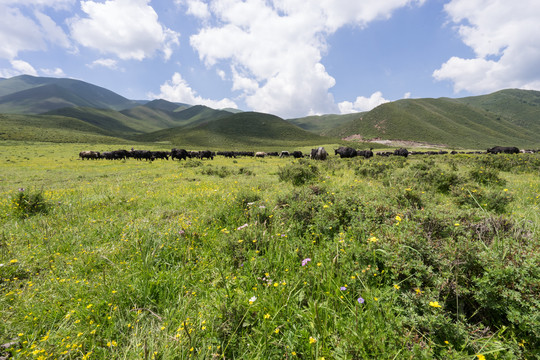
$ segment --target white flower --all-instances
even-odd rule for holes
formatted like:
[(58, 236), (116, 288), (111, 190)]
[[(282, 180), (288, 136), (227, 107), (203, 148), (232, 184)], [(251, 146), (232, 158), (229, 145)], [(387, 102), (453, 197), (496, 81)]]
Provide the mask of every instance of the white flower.
[(249, 304), (250, 304), (254, 303), (257, 299), (257, 297), (255, 296), (251, 297), (249, 300)]

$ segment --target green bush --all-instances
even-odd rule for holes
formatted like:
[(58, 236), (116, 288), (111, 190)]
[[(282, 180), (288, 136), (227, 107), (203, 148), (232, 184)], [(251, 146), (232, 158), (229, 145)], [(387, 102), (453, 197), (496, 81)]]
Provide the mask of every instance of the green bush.
[(359, 176), (366, 177), (380, 178), (386, 175), (388, 171), (392, 172), (396, 169), (405, 167), (406, 159), (402, 157), (394, 157), (392, 158), (375, 160), (363, 161), (360, 164), (355, 170), (355, 175)]
[(513, 201), (513, 196), (508, 193), (506, 189), (501, 191), (497, 189), (491, 190), (486, 190), (475, 185), (469, 184), (465, 184), (462, 186), (454, 186), (451, 191), (456, 203), (461, 206), (474, 208), (478, 207), (500, 214), (505, 212), (507, 207)]
[(279, 180), (284, 182), (287, 181), (291, 182), (294, 186), (298, 186), (303, 185), (312, 181), (318, 177), (319, 171), (318, 167), (305, 160), (300, 161), (284, 167), (279, 167), (278, 174)]
[(201, 174), (206, 175), (213, 175), (217, 176), (221, 178), (224, 178), (232, 174), (232, 171), (226, 167), (222, 166), (223, 167), (216, 167), (216, 168), (209, 166), (207, 166), (201, 170)]
[(35, 191), (35, 192), (21, 188), (17, 192), (12, 198), (11, 202), (14, 215), (20, 218), (27, 218), (33, 215), (40, 213), (47, 213), (49, 207), (43, 195), (42, 191)]
[(469, 176), (471, 179), (481, 185), (501, 185), (501, 186), (505, 185), (506, 181), (500, 178), (496, 169), (479, 167), (481, 168), (476, 168), (469, 172)]

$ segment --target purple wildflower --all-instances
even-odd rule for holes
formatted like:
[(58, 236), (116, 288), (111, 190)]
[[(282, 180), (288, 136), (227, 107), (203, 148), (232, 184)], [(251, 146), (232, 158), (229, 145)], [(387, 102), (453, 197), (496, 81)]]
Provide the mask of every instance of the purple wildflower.
[(360, 296), (357, 300), (359, 304), (363, 304), (365, 300), (361, 297)]
[(339, 290), (343, 291), (347, 290), (347, 287), (343, 286), (339, 288), (341, 289)]
[(302, 260), (302, 266), (306, 266), (309, 261), (310, 263), (311, 259), (309, 258), (305, 258), (307, 259)]

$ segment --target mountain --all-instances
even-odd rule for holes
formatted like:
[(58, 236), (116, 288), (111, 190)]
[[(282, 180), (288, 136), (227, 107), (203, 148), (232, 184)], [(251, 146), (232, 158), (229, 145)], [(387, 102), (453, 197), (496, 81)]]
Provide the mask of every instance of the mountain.
[(63, 143), (85, 143), (108, 144), (118, 144), (127, 143), (127, 140), (117, 137), (111, 136), (108, 131), (76, 119), (62, 116), (47, 115), (0, 114), (0, 140), (33, 141)]
[[(79, 80), (38, 77), (25, 75), (0, 80), (0, 114), (31, 114), (26, 121), (24, 116), (4, 116), (0, 118), (0, 126), (3, 130), (2, 138), (10, 138), (17, 133), (16, 120), (24, 124), (25, 138), (31, 138), (30, 126), (36, 125), (35, 138), (43, 140), (39, 118), (47, 128), (47, 139), (68, 139), (71, 132), (76, 139), (81, 138), (80, 134), (85, 131), (94, 136), (145, 141), (166, 141), (193, 146), (231, 147), (238, 145), (250, 146), (292, 144), (296, 143), (314, 145), (338, 138), (349, 138), (367, 141), (396, 140), (430, 143), (457, 148), (484, 149), (495, 145), (540, 148), (540, 91), (509, 89), (486, 95), (460, 98), (440, 98), (406, 99), (383, 104), (368, 112), (343, 115), (331, 115), (311, 116), (286, 121), (273, 115), (227, 109), (217, 110), (201, 105), (192, 106), (160, 99), (151, 101), (129, 100), (111, 91)], [(53, 131), (58, 131), (63, 136), (53, 137)], [(73, 122), (74, 130), (68, 124), (69, 120)]]
[(166, 141), (183, 146), (218, 148), (225, 149), (236, 149), (253, 148), (259, 146), (281, 146), (285, 147), (314, 145), (336, 141), (304, 130), (274, 115), (254, 112), (242, 112), (205, 122), (195, 126), (169, 129), (134, 137), (138, 140), (147, 142)]
[(78, 80), (61, 78), (36, 77), (27, 75), (23, 75), (0, 81), (0, 113), (11, 113), (36, 114), (53, 110), (65, 107), (89, 107), (120, 110), (136, 106), (137, 102), (125, 98), (107, 89)]
[(319, 134), (324, 134), (332, 129), (345, 124), (361, 117), (365, 113), (351, 113), (353, 114), (339, 115), (334, 114), (322, 115), (317, 115), (309, 116), (301, 118), (286, 119), (291, 123), (303, 129)]
[(184, 110), (190, 107), (191, 105), (180, 103), (175, 103), (171, 102), (161, 99), (155, 99), (157, 100), (150, 101), (143, 105), (145, 106), (145, 107), (156, 110), (160, 110), (169, 112), (180, 111)]
[(355, 135), (364, 139), (394, 139), (442, 144), (453, 147), (480, 149), (496, 145), (526, 147), (540, 147), (540, 92), (523, 90), (505, 90), (488, 95), (456, 99), (445, 98), (433, 99), (407, 99), (383, 104), (347, 123), (323, 132), (324, 135), (335, 136), (343, 138)]

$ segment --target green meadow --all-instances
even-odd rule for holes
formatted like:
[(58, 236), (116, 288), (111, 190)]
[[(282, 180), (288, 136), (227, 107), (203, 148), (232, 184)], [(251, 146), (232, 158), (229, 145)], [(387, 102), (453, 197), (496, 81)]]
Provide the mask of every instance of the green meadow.
[(176, 161), (136, 161), (78, 160), (79, 150), (114, 150), (127, 145), (61, 144), (2, 141), (0, 151), (0, 359), (531, 359), (540, 359), (540, 155), (455, 155), (340, 159), (332, 154), (327, 161), (273, 157)]

